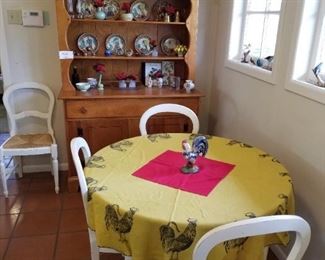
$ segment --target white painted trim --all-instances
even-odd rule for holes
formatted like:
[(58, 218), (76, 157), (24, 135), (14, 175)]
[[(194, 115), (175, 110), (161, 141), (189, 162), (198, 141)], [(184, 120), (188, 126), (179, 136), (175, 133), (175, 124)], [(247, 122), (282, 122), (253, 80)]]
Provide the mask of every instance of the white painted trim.
[[(49, 164), (44, 164), (40, 165), (29, 165), (23, 166), (23, 172), (26, 173), (43, 172), (47, 172), (51, 171), (51, 165)], [(67, 171), (68, 169), (68, 163), (60, 163), (59, 166), (59, 171)]]
[(5, 30), (4, 23), (4, 18), (2, 5), (2, 1), (0, 1), (0, 36), (1, 34), (0, 41), (0, 59), (2, 74), (3, 76), (4, 88), (12, 83), (11, 78), (9, 66), (9, 61), (7, 47), (6, 35)]
[(290, 91), (307, 98), (311, 100), (316, 101), (320, 103), (325, 104), (325, 88), (319, 87), (315, 85), (303, 81), (295, 80), (290, 80), (286, 85), (286, 90)]
[(255, 78), (269, 83), (271, 84), (275, 84), (276, 82), (274, 76), (272, 72), (254, 65), (240, 62), (235, 60), (226, 60), (225, 65), (228, 68), (239, 72)]
[(279, 260), (286, 260), (287, 258), (287, 256), (284, 251), (282, 247), (278, 245), (272, 245), (270, 248), (271, 250), (275, 255), (278, 259)]

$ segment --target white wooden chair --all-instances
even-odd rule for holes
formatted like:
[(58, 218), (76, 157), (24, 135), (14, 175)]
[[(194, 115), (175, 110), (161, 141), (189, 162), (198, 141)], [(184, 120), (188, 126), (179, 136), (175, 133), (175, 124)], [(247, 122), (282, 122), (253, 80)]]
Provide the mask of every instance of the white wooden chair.
[(199, 130), (199, 121), (197, 115), (189, 108), (185, 106), (177, 104), (165, 103), (167, 104), (162, 104), (156, 105), (146, 110), (141, 117), (140, 120), (139, 126), (140, 132), (142, 136), (147, 135), (146, 125), (149, 118), (154, 115), (159, 113), (163, 113), (167, 112), (183, 114), (191, 119), (193, 126), (192, 133), (193, 133), (197, 134)]
[(276, 215), (274, 216), (270, 216), (260, 217), (242, 220), (223, 225), (215, 228), (206, 233), (197, 243), (194, 249), (193, 256), (193, 260), (205, 260), (212, 249), (217, 245), (223, 242), (235, 239), (274, 233), (291, 231), (296, 232), (296, 237), (295, 242), (286, 260), (301, 260), (309, 244), (311, 232), (309, 224), (301, 217), (293, 215)]
[[(86, 217), (88, 223), (87, 205), (88, 199), (88, 188), (85, 177), (84, 172), (79, 155), (79, 151), (81, 150), (86, 164), (91, 156), (90, 149), (85, 139), (81, 137), (76, 137), (71, 140), (70, 145), (72, 156), (73, 161), (76, 169), (79, 181), (80, 189)], [(104, 253), (108, 253), (121, 254), (121, 253), (113, 249), (109, 248), (102, 248), (97, 246), (96, 240), (96, 236), (95, 232), (88, 228), (88, 232), (89, 236), (91, 251), (91, 260), (98, 260), (100, 252)], [(132, 258), (127, 256), (123, 256), (125, 260), (131, 260)]]
[(22, 156), (26, 156), (46, 154), (51, 154), (51, 172), (54, 177), (55, 187), (55, 192), (59, 193), (59, 179), (57, 153), (57, 145), (54, 136), (52, 125), (52, 114), (55, 100), (52, 91), (46, 86), (42, 84), (34, 82), (25, 82), (11, 85), (4, 91), (3, 100), (8, 115), (10, 130), (10, 138), (3, 143), (0, 148), (0, 172), (4, 194), (8, 198), (7, 180), (12, 172), (5, 168), (5, 157), (14, 157), (16, 164), (15, 166), (18, 170), (18, 176), (22, 178)]

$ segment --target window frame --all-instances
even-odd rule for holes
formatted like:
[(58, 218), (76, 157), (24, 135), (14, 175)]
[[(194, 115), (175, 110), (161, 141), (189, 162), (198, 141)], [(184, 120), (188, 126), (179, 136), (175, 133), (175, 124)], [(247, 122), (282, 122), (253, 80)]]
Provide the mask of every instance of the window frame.
[[(325, 105), (325, 89), (307, 81), (312, 74), (311, 70), (315, 63), (319, 45), (322, 23), (321, 19), (325, 19), (325, 2), (320, 0), (314, 1), (309, 1), (303, 0), (298, 2), (298, 10), (293, 32), (294, 38), (292, 45), (291, 52), (289, 56), (289, 70), (285, 86), (286, 90), (300, 95), (311, 100), (316, 101)], [(305, 57), (304, 57), (302, 53), (311, 53)], [(307, 30), (310, 34), (305, 34)]]
[[(282, 0), (280, 12), (276, 11), (276, 13), (279, 13), (279, 21), (277, 33), (277, 37), (275, 45), (274, 62), (272, 67), (272, 71), (267, 70), (254, 65), (240, 62), (239, 57), (242, 47), (244, 36), (244, 26), (246, 19), (248, 13), (246, 8), (247, 4), (247, 0), (232, 0), (232, 10), (230, 24), (229, 28), (228, 43), (228, 49), (226, 52), (227, 54), (225, 58), (225, 67), (239, 72), (255, 78), (269, 83), (273, 85), (277, 82), (278, 59), (279, 55), (278, 46), (281, 45), (281, 34), (283, 26), (284, 14), (287, 0)], [(268, 12), (253, 12), (256, 13), (275, 13), (273, 10)]]

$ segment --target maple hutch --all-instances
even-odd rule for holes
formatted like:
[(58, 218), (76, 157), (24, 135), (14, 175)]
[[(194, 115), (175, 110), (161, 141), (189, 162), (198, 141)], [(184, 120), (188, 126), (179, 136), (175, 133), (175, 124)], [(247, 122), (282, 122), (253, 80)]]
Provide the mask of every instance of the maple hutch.
[[(143, 63), (169, 61), (174, 62), (175, 75), (181, 76), (181, 86), (185, 79), (195, 80), (195, 64), (198, 4), (198, 0), (169, 1), (180, 11), (180, 22), (171, 22), (157, 21), (151, 14), (148, 20), (125, 21), (112, 19), (108, 20), (97, 20), (93, 18), (75, 19), (67, 13), (66, 0), (56, 0), (59, 48), (60, 51), (78, 51), (77, 41), (79, 36), (84, 33), (90, 33), (96, 36), (99, 48), (95, 55), (82, 56), (76, 55), (70, 59), (61, 59), (62, 87), (58, 98), (64, 101), (67, 148), (70, 152), (70, 141), (73, 137), (82, 136), (86, 139), (93, 153), (107, 145), (126, 138), (140, 135), (139, 128), (139, 119), (144, 111), (154, 105), (162, 103), (177, 103), (188, 107), (198, 114), (199, 100), (202, 95), (199, 91), (195, 90), (188, 94), (184, 89), (176, 90), (167, 86), (147, 88), (138, 80), (136, 89), (119, 89), (114, 74), (121, 72), (136, 74), (141, 79)], [(122, 35), (125, 40), (126, 47), (134, 49), (134, 41), (137, 36), (143, 34), (148, 35), (158, 43), (158, 56), (105, 56), (105, 40), (109, 34)], [(173, 114), (163, 114), (150, 119), (147, 126), (148, 133), (167, 132), (191, 132), (191, 122), (187, 118)], [(99, 62), (105, 64), (106, 71), (103, 75), (104, 91), (92, 89), (86, 92), (81, 92), (75, 89), (71, 82), (71, 78), (73, 67), (77, 66), (81, 81), (85, 81), (89, 77), (94, 77), (93, 66)], [(188, 51), (185, 57), (168, 56), (163, 53), (159, 44), (160, 40), (167, 35), (176, 35), (180, 42), (188, 46)], [(78, 183), (71, 157), (68, 151), (69, 162), (68, 183), (70, 191), (76, 190)], [(151, 0), (146, 0), (145, 2), (151, 9), (157, 1)]]

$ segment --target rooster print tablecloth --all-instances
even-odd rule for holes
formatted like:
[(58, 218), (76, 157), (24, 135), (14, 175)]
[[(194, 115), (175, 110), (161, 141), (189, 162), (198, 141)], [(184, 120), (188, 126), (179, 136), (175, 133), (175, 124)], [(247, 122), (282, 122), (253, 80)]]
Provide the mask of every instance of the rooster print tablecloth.
[[(89, 228), (95, 231), (98, 246), (116, 249), (125, 255), (132, 256), (132, 260), (191, 260), (195, 244), (206, 232), (217, 226), (246, 218), (253, 218), (258, 216), (294, 213), (294, 201), (292, 183), (287, 171), (276, 158), (256, 148), (242, 142), (218, 137), (207, 136), (209, 148), (206, 158), (224, 162), (235, 166), (224, 179), (217, 184), (208, 196), (204, 196), (159, 184), (134, 176), (133, 173), (153, 159), (168, 150), (182, 153), (182, 141), (186, 139), (190, 141), (196, 136), (189, 134), (156, 134), (147, 136), (126, 139), (103, 148), (92, 156), (85, 167), (85, 174), (89, 190), (87, 211), (89, 220)], [(239, 239), (226, 242), (216, 247), (208, 259), (228, 260), (237, 259), (246, 260), (263, 259), (263, 247), (274, 243), (287, 244), (289, 239), (288, 234), (276, 234), (265, 236)]]

